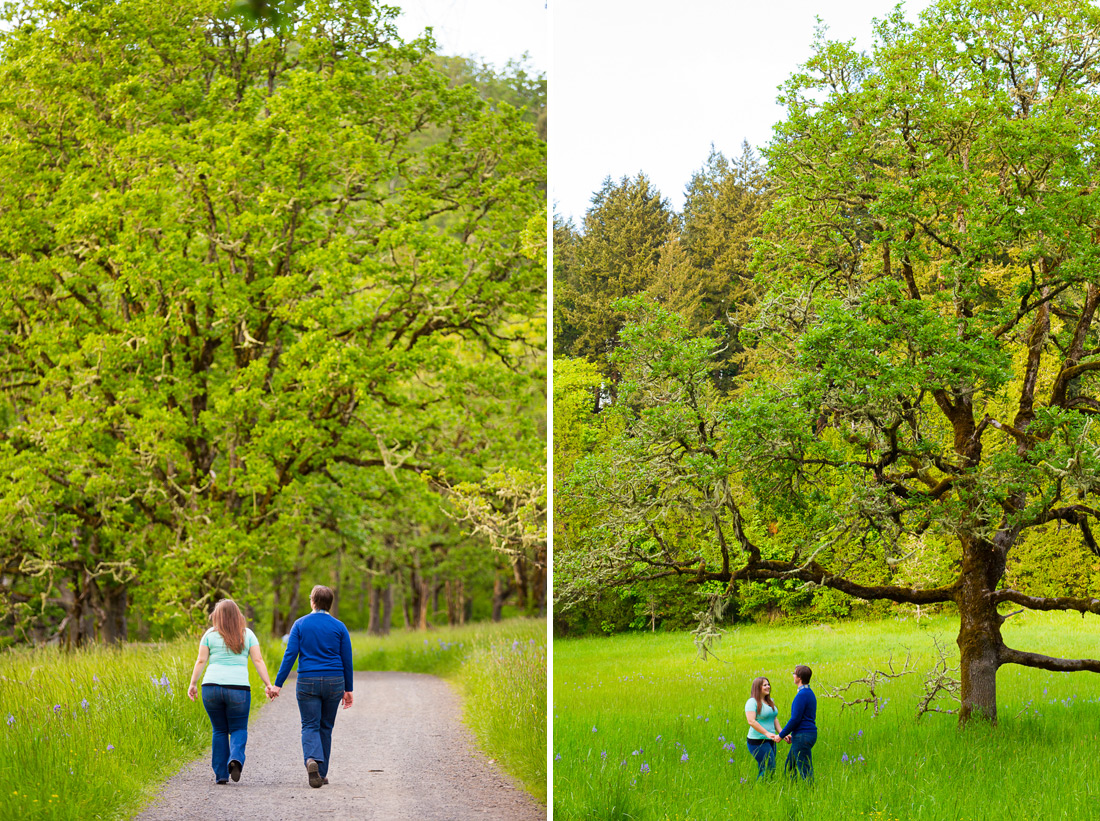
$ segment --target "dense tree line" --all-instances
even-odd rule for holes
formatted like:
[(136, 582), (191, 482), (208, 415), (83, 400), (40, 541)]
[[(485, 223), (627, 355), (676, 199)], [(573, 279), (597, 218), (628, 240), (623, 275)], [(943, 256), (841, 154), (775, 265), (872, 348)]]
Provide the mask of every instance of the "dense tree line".
[(545, 246), (536, 229), (545, 211), (544, 81), (514, 63), (501, 72), (437, 56), (429, 39), (403, 43), (394, 35), (393, 9), (367, 2), (278, 4), (278, 15), (230, 13), (216, 0), (91, 2), (29, 1), (10, 5), (0, 44), (0, 466), (4, 539), (0, 554), (0, 611), (8, 635), (79, 644), (96, 637), (109, 641), (191, 624), (218, 598), (231, 594), (279, 633), (306, 607), (302, 592), (320, 580), (334, 584), (342, 617), (382, 633), (396, 620), (425, 627), (431, 614), (462, 622), (477, 599), (498, 613), (507, 596), (529, 611), (543, 606), (545, 535), (504, 554), (463, 520), (475, 498), (483, 521), (508, 517), (510, 501), (494, 490), (504, 465), (521, 471), (537, 532), (545, 436)]
[[(587, 601), (612, 589), (679, 583), (744, 605), (766, 583), (803, 596), (792, 609), (820, 602), (841, 612), (853, 600), (917, 607), (949, 605), (960, 615), (961, 720), (997, 718), (996, 673), (1005, 663), (1062, 671), (1100, 671), (1100, 659), (1059, 659), (1007, 645), (1001, 629), (1012, 607), (1100, 614), (1096, 585), (1100, 441), (1095, 426), (1100, 344), (1095, 318), (1100, 299), (1100, 211), (1095, 133), (1100, 96), (1100, 9), (1059, 0), (941, 0), (910, 25), (899, 11), (879, 23), (872, 56), (821, 38), (811, 61), (782, 88), (787, 113), (766, 153), (768, 201), (752, 263), (758, 285), (736, 323), (745, 352), (731, 390), (714, 377), (718, 339), (699, 333), (691, 312), (640, 287), (623, 299), (624, 276), (608, 276), (604, 347), (584, 350), (616, 388), (598, 423), (572, 413), (566, 419), (594, 443), (558, 484), (563, 500), (560, 602)], [(643, 252), (621, 270), (656, 272), (660, 259)]]

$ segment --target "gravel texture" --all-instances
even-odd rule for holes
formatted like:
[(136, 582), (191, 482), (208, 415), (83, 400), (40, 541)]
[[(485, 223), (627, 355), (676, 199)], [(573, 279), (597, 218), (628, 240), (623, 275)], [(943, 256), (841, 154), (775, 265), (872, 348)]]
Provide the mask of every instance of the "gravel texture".
[(446, 682), (434, 676), (389, 672), (355, 672), (354, 706), (339, 711), (334, 728), (328, 786), (309, 788), (301, 751), (299, 718), (292, 675), (279, 697), (264, 707), (250, 724), (246, 760), (240, 781), (216, 786), (208, 756), (187, 765), (163, 786), (158, 797), (136, 817), (139, 821), (156, 821), (246, 819), (250, 821), (298, 821), (303, 818), (441, 821), (544, 821), (547, 809), (517, 786), (478, 751), (469, 731), (461, 724), (459, 700)]

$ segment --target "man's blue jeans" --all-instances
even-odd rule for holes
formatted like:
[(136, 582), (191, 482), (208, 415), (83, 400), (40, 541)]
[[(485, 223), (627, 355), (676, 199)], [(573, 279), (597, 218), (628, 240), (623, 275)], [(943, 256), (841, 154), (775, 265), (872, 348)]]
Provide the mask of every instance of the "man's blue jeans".
[(796, 770), (803, 779), (813, 780), (812, 749), (817, 739), (817, 730), (810, 730), (797, 732), (791, 736), (792, 740), (785, 764), (785, 771)]
[(203, 684), (202, 689), (202, 701), (212, 725), (212, 767), (217, 781), (225, 781), (229, 779), (228, 763), (232, 760), (239, 761), (243, 768), (247, 738), (247, 730), (251, 696), (250, 691), (234, 689), (214, 684)]
[(296, 685), (296, 693), (302, 724), (301, 735), (304, 761), (313, 758), (318, 764), (318, 770), (321, 777), (326, 777), (329, 768), (332, 732), (336, 715), (344, 693), (344, 676), (298, 676)]
[(747, 745), (750, 753), (758, 764), (758, 779), (775, 772), (776, 765), (776, 745), (774, 741), (749, 739)]

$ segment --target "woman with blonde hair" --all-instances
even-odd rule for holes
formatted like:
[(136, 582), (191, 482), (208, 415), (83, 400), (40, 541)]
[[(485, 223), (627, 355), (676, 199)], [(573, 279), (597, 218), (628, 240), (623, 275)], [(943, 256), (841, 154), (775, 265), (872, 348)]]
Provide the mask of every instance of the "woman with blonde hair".
[(217, 784), (227, 784), (229, 780), (239, 781), (244, 762), (251, 694), (247, 665), (250, 657), (266, 689), (272, 686), (256, 635), (247, 627), (245, 619), (235, 602), (226, 598), (218, 602), (210, 617), (212, 627), (202, 636), (187, 695), (194, 701), (198, 693), (197, 682), (209, 660), (209, 666), (202, 680), (202, 701), (212, 724), (212, 766)]
[(759, 677), (753, 680), (751, 687), (751, 694), (745, 706), (746, 719), (749, 725), (747, 741), (748, 750), (758, 764), (758, 779), (775, 772), (776, 763), (776, 744), (780, 727), (777, 708), (771, 697), (771, 683), (766, 677)]

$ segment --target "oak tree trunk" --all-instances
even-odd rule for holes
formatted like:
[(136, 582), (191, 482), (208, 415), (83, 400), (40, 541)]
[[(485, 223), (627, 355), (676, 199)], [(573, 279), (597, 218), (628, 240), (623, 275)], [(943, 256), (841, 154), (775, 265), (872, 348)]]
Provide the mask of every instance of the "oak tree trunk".
[(1003, 645), (1000, 630), (1001, 619), (990, 597), (1001, 575), (996, 551), (988, 541), (964, 538), (962, 539), (963, 565), (957, 602), (960, 616), (960, 629), (957, 641), (960, 651), (960, 672), (961, 690), (960, 725), (965, 725), (972, 717), (996, 722), (996, 678), (1000, 660), (1000, 650)]

